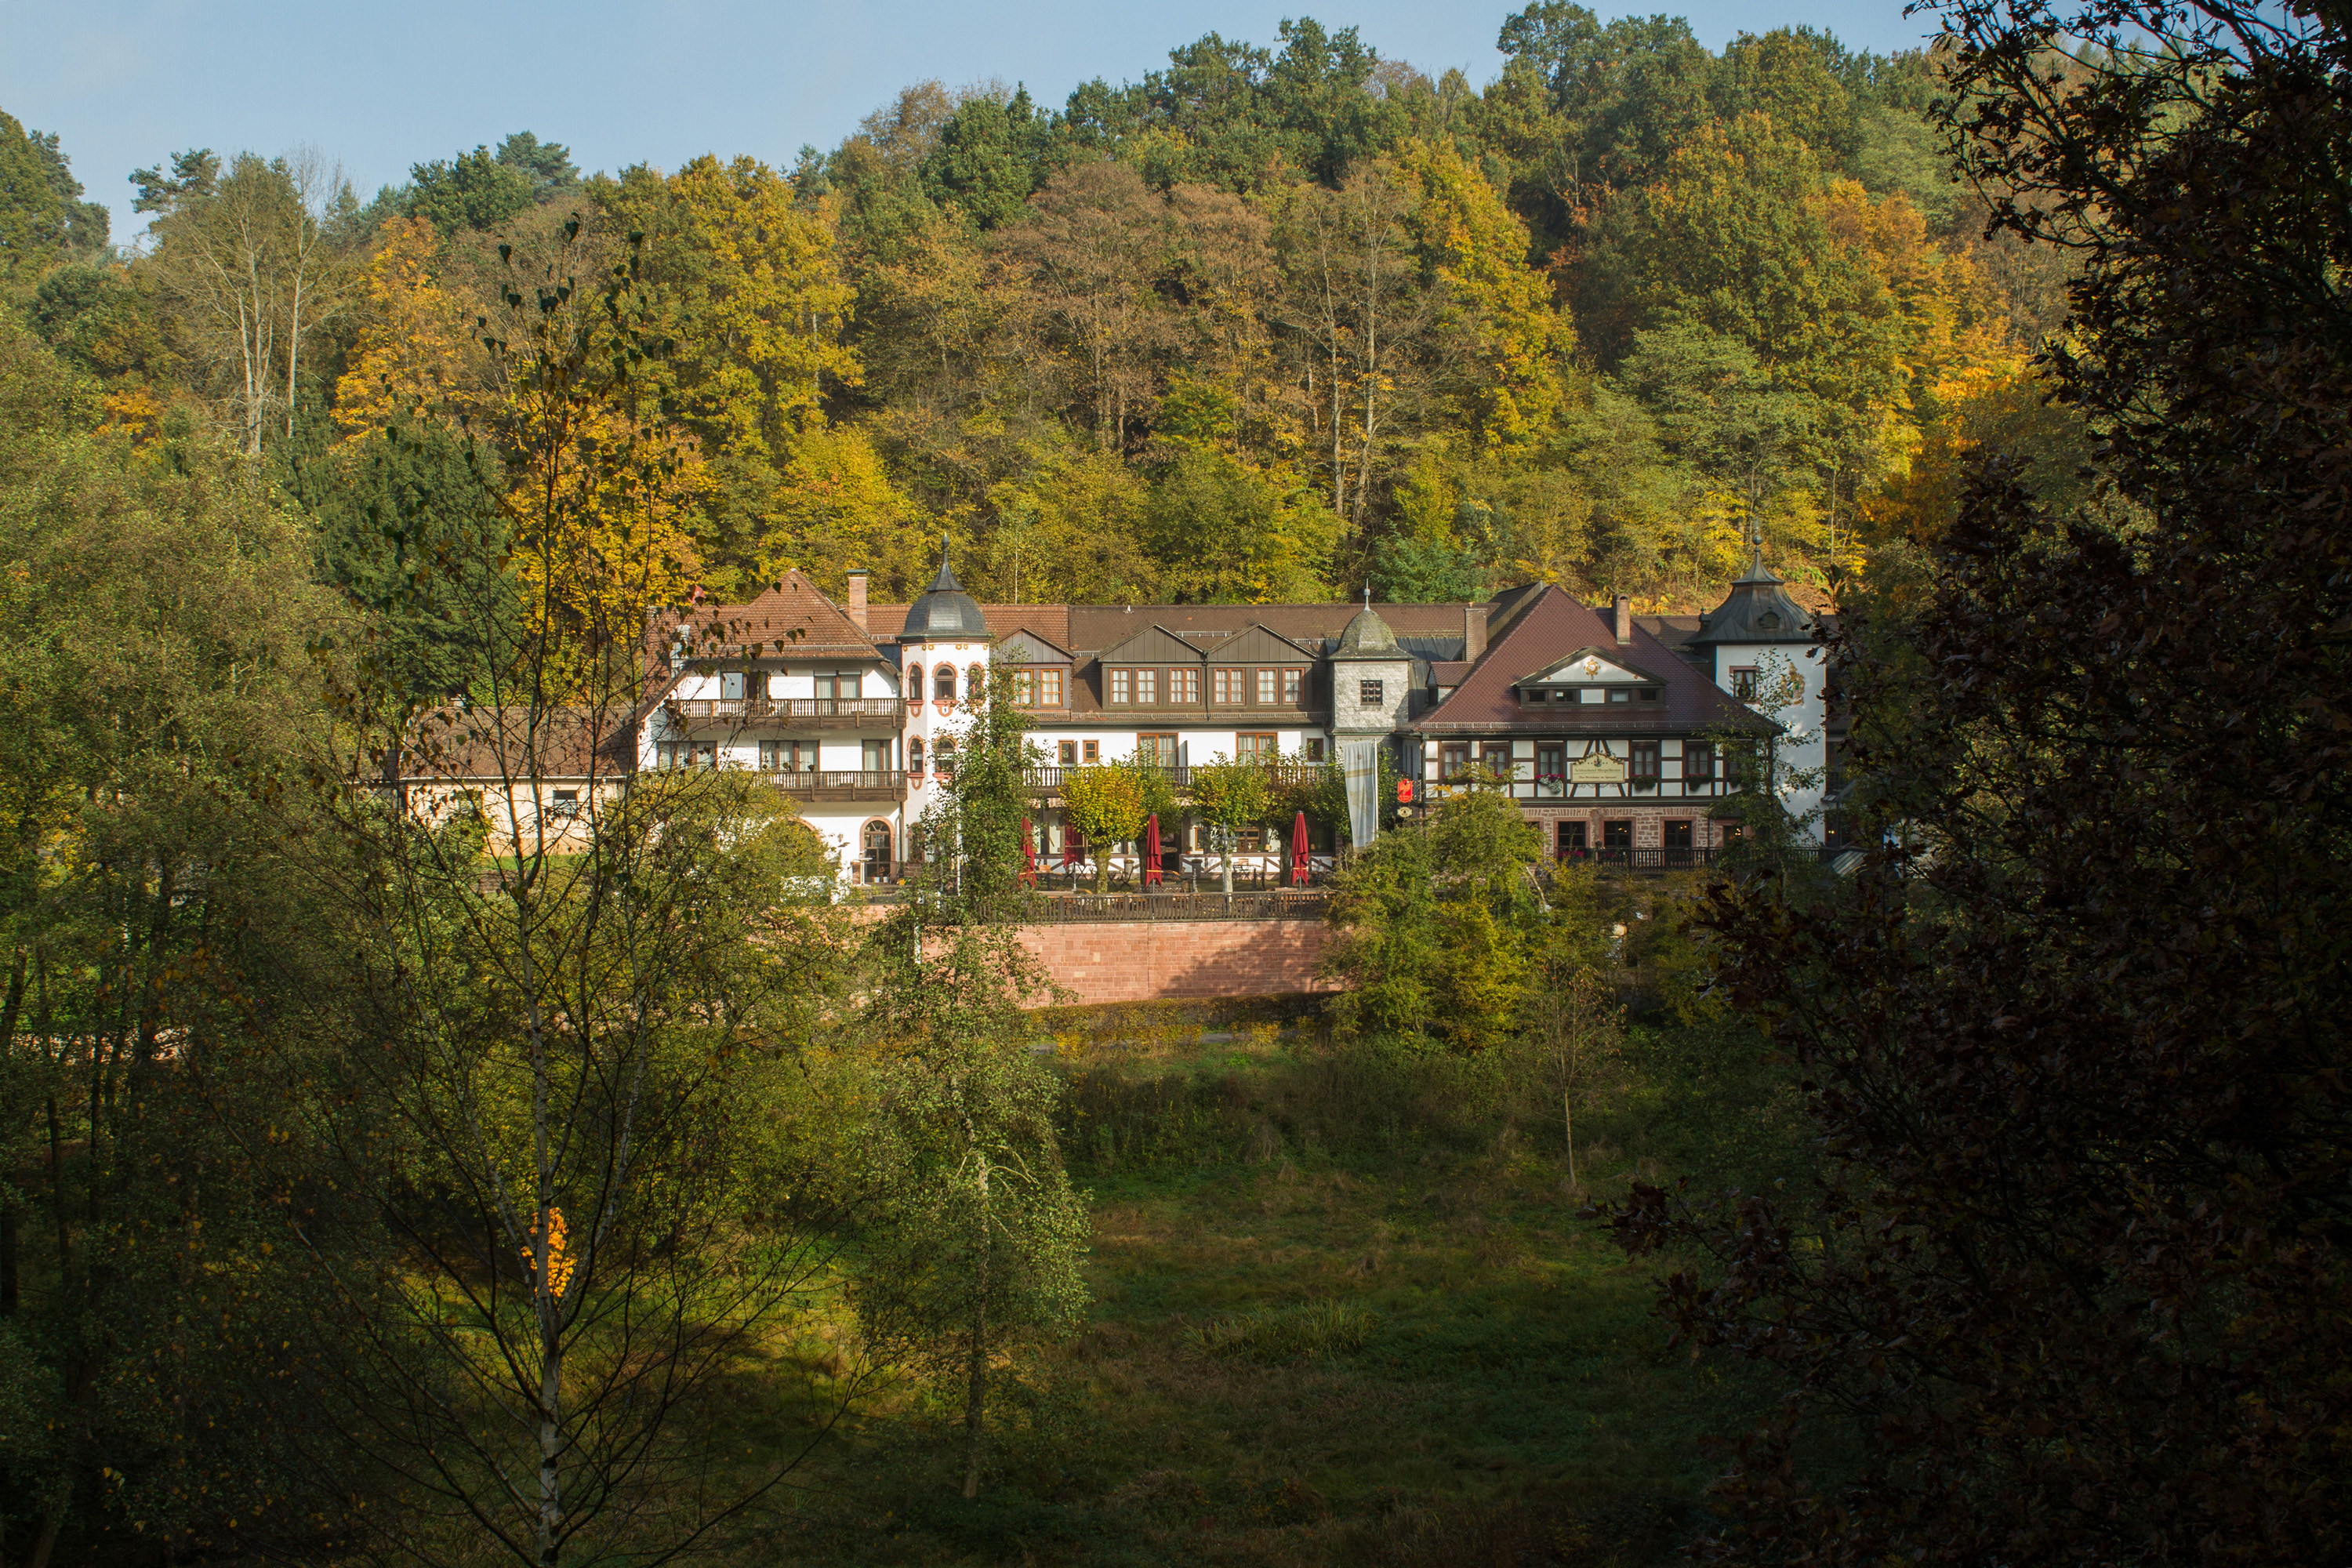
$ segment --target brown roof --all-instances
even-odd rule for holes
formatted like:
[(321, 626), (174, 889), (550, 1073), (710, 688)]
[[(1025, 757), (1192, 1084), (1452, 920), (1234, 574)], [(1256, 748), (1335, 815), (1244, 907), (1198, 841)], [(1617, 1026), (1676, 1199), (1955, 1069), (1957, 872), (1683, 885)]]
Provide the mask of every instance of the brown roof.
[[(1239, 634), (1257, 625), (1320, 653), (1318, 643), (1335, 642), (1364, 605), (1344, 601), (1313, 605), (1068, 605), (1070, 640), (1062, 645), (1087, 655), (1112, 647), (1146, 626), (1156, 625), (1188, 639), (1204, 633)], [(1460, 637), (1465, 632), (1465, 608), (1484, 616), (1487, 605), (1454, 604), (1376, 604), (1371, 607), (1401, 638), (1433, 636)]]
[(743, 604), (696, 606), (692, 611), (656, 620), (651, 631), (657, 656), (666, 657), (671, 630), (682, 626), (688, 629), (693, 651), (705, 656), (720, 653), (735, 656), (851, 656), (862, 658), (877, 658), (872, 638), (800, 571), (794, 570), (753, 599)]
[[(981, 606), (989, 633), (1000, 640), (1015, 632), (1030, 631), (1061, 649), (1069, 650), (1069, 605), (985, 605)], [(866, 617), (868, 637), (877, 643), (893, 641), (903, 629), (910, 605), (869, 605)]]
[[(1637, 621), (1632, 644), (1618, 649), (1612, 627), (1601, 614), (1549, 584), (1528, 603), (1517, 617), (1461, 680), (1452, 694), (1412, 726), (1429, 732), (1507, 731), (1684, 733), (1710, 728), (1769, 729), (1769, 723), (1723, 692)], [(1624, 663), (1664, 685), (1664, 696), (1655, 703), (1612, 704), (1527, 710), (1513, 694), (1514, 684), (1589, 647), (1615, 649)]]
[(578, 779), (630, 771), (635, 765), (635, 712), (581, 706), (534, 710), (521, 706), (440, 709), (419, 719), (400, 762), (405, 781), (528, 779), (535, 762), (541, 779)]

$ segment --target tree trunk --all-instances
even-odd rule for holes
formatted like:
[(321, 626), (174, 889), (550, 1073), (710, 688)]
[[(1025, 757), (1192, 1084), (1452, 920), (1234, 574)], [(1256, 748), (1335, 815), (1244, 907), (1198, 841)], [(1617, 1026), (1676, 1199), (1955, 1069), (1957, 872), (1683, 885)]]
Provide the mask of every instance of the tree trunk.
[[(539, 1562), (541, 1568), (555, 1568), (560, 1550), (558, 1535), (562, 1519), (559, 1461), (562, 1450), (561, 1404), (562, 1346), (553, 1323), (553, 1307), (547, 1263), (541, 1262), (539, 1290), (543, 1301), (542, 1368), (541, 1378), (539, 1434), (540, 1463)], [(538, 1249), (542, 1260), (548, 1256), (548, 1226), (543, 1211)]]
[(1572, 1191), (1578, 1185), (1575, 1164), (1572, 1121), (1572, 1090), (1563, 1090), (1563, 1116), (1566, 1137), (1569, 1182)]
[(984, 1406), (988, 1361), (987, 1299), (989, 1290), (992, 1230), (989, 1211), (989, 1168), (984, 1153), (978, 1165), (982, 1233), (977, 1259), (971, 1332), (967, 1359), (967, 1397), (965, 1415), (966, 1465), (961, 1495), (971, 1500), (978, 1495), (984, 1426)]

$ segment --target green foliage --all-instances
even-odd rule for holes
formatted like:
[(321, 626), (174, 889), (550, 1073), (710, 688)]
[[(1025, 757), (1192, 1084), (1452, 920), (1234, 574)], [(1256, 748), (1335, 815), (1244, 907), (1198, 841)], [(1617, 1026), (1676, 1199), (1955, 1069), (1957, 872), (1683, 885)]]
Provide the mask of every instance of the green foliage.
[(425, 218), (445, 236), (464, 228), (485, 232), (499, 229), (530, 209), (572, 193), (581, 182), (564, 146), (541, 142), (528, 131), (508, 136), (494, 153), (485, 145), (448, 159), (417, 164), (411, 169), (411, 184), (398, 202), (403, 216)]
[(1403, 1041), (1429, 1038), (1454, 1051), (1474, 1054), (1494, 1048), (1508, 1037), (1517, 1019), (1533, 947), (1542, 929), (1541, 901), (1531, 871), (1541, 852), (1538, 833), (1502, 793), (1473, 788), (1442, 803), (1412, 825), (1388, 832), (1345, 861), (1334, 879), (1328, 919), (1337, 933), (1321, 969), (1348, 985), (1330, 1005), (1336, 1027), (1349, 1037)]
[(66, 259), (91, 260), (106, 249), (109, 218), (104, 205), (81, 201), (82, 185), (73, 177), (56, 134), (27, 132), (16, 119), (0, 110), (0, 279), (32, 278), (52, 262)]

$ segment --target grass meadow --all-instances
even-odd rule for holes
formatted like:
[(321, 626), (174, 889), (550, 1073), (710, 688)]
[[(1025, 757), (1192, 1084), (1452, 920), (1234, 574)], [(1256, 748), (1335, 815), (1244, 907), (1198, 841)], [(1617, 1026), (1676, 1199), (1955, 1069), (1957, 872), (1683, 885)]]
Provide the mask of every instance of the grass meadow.
[(1721, 1461), (1707, 1438), (1738, 1432), (1773, 1396), (1754, 1369), (1673, 1348), (1652, 1311), (1654, 1267), (1628, 1261), (1579, 1209), (1641, 1177), (1689, 1173), (1699, 1186), (1752, 1186), (1803, 1173), (1788, 1090), (1752, 1033), (1720, 1025), (1634, 1026), (1619, 1089), (1580, 1119), (1580, 1191), (1567, 1185), (1559, 1110), (1532, 1065), (1505, 1057), (1470, 1062), (1333, 1047), (1308, 1024), (1237, 1026), (1221, 1039), (1179, 1019), (1128, 1016), (1100, 1035), (1067, 1028), (1055, 1040), (1070, 1087), (1065, 1149), (1093, 1201), (1092, 1315), (1081, 1335), (1025, 1354), (998, 1405), (987, 1487), (973, 1503), (958, 1496), (952, 1412), (916, 1384), (880, 1388), (834, 1434), (747, 1549), (745, 1560), (821, 1563), (1640, 1564), (1666, 1561), (1706, 1519), (1704, 1489)]

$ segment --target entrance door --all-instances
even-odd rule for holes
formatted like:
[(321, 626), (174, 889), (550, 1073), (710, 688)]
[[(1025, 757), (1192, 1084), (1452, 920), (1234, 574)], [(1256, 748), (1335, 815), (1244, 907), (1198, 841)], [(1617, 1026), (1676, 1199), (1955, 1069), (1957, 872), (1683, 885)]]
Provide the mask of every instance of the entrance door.
[(892, 829), (887, 822), (877, 819), (867, 823), (863, 831), (862, 880), (870, 885), (888, 880), (893, 871), (892, 848)]
[(1631, 862), (1633, 845), (1633, 822), (1629, 819), (1603, 821), (1602, 850), (1605, 858), (1617, 864), (1627, 864)]
[(1695, 860), (1693, 822), (1688, 819), (1669, 819), (1664, 825), (1664, 845), (1666, 863), (1670, 866), (1690, 866)]

